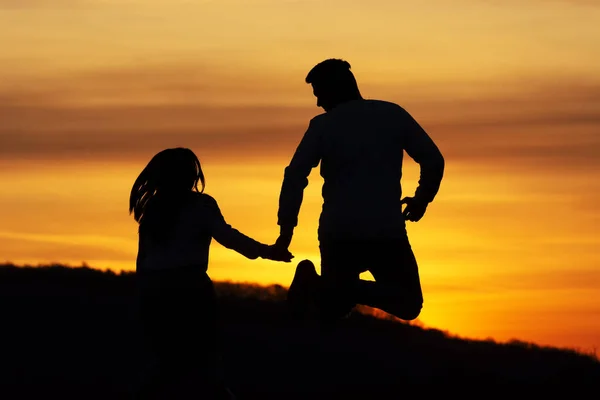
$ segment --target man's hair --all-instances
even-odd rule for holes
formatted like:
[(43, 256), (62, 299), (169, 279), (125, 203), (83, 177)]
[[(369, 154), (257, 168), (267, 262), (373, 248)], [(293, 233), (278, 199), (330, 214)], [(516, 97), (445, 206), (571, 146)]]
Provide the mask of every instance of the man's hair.
[(346, 60), (331, 58), (321, 62), (312, 68), (306, 76), (306, 83), (318, 87), (328, 90), (334, 90), (339, 92), (352, 93), (358, 93), (358, 86), (355, 78), (353, 74), (350, 70), (351, 66)]

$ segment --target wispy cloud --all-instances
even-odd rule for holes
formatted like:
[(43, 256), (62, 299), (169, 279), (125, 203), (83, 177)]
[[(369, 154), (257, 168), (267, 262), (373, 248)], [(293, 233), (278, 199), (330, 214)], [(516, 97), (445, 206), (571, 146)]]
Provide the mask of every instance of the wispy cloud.
[[(163, 147), (182, 145), (206, 149), (211, 154), (262, 157), (266, 155), (289, 156), (303, 133), (311, 117), (319, 113), (309, 88), (302, 82), (235, 72), (231, 70), (217, 71), (205, 66), (187, 66), (114, 70), (73, 76), (63, 79), (11, 82), (0, 89), (0, 155), (5, 159), (78, 159), (127, 158), (156, 151)], [(471, 96), (453, 97), (443, 88), (436, 96), (436, 88), (426, 87), (414, 100), (411, 96), (386, 98), (404, 105), (430, 133), (452, 162), (503, 163), (521, 162), (544, 168), (560, 165), (598, 169), (600, 165), (597, 156), (600, 152), (600, 85), (570, 77), (549, 77), (518, 81), (511, 89), (496, 93), (473, 89)], [(365, 90), (366, 97), (379, 97), (376, 89), (372, 92)]]

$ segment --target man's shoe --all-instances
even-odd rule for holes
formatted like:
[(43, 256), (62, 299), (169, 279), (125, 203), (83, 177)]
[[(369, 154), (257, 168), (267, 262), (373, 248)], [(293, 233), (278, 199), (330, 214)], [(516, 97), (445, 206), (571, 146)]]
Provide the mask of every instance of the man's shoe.
[(311, 319), (315, 317), (317, 312), (318, 289), (320, 281), (320, 278), (316, 271), (314, 264), (309, 260), (303, 260), (298, 265), (292, 282), (288, 291), (287, 300), (290, 311), (293, 317), (297, 319)]

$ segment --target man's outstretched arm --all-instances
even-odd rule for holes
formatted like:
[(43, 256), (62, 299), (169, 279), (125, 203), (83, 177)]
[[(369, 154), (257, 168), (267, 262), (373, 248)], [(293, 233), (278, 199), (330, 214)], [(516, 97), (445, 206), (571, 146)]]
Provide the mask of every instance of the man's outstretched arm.
[(278, 224), (280, 227), (280, 236), (276, 243), (286, 249), (290, 244), (294, 229), (297, 225), (298, 221), (298, 216), (303, 198), (303, 192), (308, 183), (308, 177), (312, 169), (318, 165), (321, 159), (321, 142), (320, 133), (315, 126), (314, 120), (312, 120), (303, 138), (298, 146), (290, 163), (285, 169), (284, 176), (279, 199)]
[(444, 173), (445, 161), (439, 149), (430, 137), (409, 113), (403, 110), (404, 116), (403, 130), (406, 132), (404, 148), (409, 156), (415, 160), (420, 166), (420, 177), (413, 201), (425, 207), (433, 201), (438, 192)]

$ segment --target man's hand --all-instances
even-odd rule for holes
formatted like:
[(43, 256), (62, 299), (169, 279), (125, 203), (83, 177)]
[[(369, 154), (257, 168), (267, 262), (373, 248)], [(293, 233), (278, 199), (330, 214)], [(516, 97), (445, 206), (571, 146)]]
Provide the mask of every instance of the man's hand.
[(271, 245), (267, 247), (265, 254), (262, 255), (262, 259), (263, 258), (275, 261), (287, 262), (289, 263), (294, 257), (288, 250), (283, 248), (276, 245)]
[(404, 208), (403, 215), (405, 219), (410, 221), (415, 222), (419, 221), (423, 216), (425, 214), (426, 210), (428, 204), (413, 197), (406, 197), (401, 200), (401, 204), (406, 204), (406, 207)]

